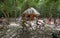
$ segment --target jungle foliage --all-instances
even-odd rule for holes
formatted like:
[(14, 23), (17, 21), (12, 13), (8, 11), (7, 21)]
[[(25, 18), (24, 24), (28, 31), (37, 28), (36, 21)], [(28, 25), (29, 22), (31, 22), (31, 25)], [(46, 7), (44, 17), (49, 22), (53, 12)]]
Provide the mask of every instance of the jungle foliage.
[(60, 17), (60, 0), (0, 0), (0, 17), (4, 16), (4, 17), (8, 18), (9, 17), (19, 17), (23, 12), (25, 10), (30, 7), (34, 7), (40, 14), (41, 12), (41, 17)]

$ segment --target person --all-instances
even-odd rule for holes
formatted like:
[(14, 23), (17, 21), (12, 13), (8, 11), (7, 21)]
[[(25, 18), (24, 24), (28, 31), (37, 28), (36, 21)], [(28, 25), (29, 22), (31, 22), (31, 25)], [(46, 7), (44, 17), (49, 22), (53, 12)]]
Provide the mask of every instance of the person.
[(49, 23), (49, 21), (47, 17), (44, 18), (44, 23), (47, 24)]
[(56, 26), (57, 25), (60, 25), (60, 19), (58, 17), (55, 21)]
[(48, 21), (48, 23), (51, 24), (49, 25), (54, 24), (54, 19), (53, 18), (49, 18)]
[(37, 26), (38, 24), (37, 28), (42, 28), (44, 25), (44, 20), (42, 20), (41, 21), (40, 16), (38, 16), (37, 21)]
[(48, 20), (48, 23), (51, 24), (51, 18), (49, 16)]
[(52, 17), (51, 22), (51, 24), (54, 24), (54, 19)]

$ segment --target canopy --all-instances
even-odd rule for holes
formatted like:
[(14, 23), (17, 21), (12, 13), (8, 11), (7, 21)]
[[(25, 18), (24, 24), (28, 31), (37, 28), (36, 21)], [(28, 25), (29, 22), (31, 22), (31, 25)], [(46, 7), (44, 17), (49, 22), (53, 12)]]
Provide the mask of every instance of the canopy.
[(31, 14), (40, 15), (40, 14), (37, 10), (36, 12), (36, 8), (35, 10), (32, 6), (31, 8), (29, 8), (22, 13), (25, 14)]

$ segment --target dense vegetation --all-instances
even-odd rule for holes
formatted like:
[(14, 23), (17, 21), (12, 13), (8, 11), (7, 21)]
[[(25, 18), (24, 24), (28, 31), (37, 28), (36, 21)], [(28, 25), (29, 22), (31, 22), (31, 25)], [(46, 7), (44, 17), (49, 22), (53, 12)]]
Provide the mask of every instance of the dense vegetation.
[(54, 17), (60, 17), (60, 0), (0, 0), (0, 17), (2, 17), (3, 16), (7, 18), (8, 17), (19, 17), (23, 12), (25, 10), (30, 7), (34, 7), (40, 14), (41, 12), (41, 17), (51, 17), (49, 16)]

